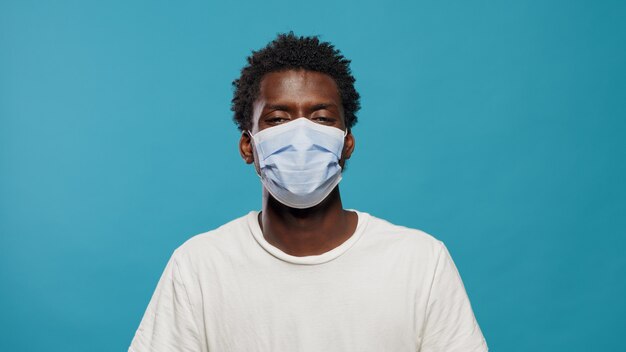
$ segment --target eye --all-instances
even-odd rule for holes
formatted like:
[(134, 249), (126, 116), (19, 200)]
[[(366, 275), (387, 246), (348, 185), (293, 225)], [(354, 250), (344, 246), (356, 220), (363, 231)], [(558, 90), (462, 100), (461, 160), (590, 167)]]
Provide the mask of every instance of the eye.
[(265, 119), (268, 124), (273, 124), (271, 125), (280, 124), (286, 122), (290, 119), (287, 118), (278, 116), (272, 116), (274, 117), (269, 117)]
[(333, 124), (335, 121), (335, 119), (330, 117), (320, 116), (315, 116), (317, 117), (313, 117), (312, 120), (318, 123), (323, 124)]

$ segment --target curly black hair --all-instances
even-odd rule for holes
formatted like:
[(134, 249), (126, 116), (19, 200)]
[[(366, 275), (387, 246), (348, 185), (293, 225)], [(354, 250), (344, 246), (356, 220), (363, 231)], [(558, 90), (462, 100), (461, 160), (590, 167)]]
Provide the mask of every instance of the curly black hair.
[(357, 121), (356, 113), (360, 108), (360, 96), (354, 87), (355, 79), (352, 75), (349, 65), (351, 61), (347, 59), (331, 44), (327, 42), (321, 42), (317, 36), (297, 36), (292, 32), (280, 34), (264, 48), (253, 52), (247, 59), (248, 64), (241, 71), (240, 77), (232, 82), (234, 93), (231, 103), (231, 109), (234, 113), (233, 119), (241, 131), (250, 130), (252, 126), (252, 105), (258, 96), (260, 83), (265, 74), (272, 72), (294, 69), (301, 69), (320, 72), (331, 76), (336, 82), (342, 102), (346, 127), (351, 129)]

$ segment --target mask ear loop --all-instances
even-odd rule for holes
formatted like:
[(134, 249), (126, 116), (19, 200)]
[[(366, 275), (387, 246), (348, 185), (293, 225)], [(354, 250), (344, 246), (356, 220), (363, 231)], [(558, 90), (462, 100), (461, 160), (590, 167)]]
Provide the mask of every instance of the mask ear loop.
[[(254, 137), (254, 136), (250, 130), (249, 130), (244, 131), (248, 134), (251, 140), (252, 145), (252, 149), (255, 150), (256, 150), (256, 143)], [(257, 163), (255, 160), (254, 156), (255, 152), (253, 151), (253, 161), (255, 172), (260, 179), (262, 179), (262, 177), (260, 171), (260, 164), (259, 167), (258, 171), (257, 169)], [(257, 155), (258, 157), (258, 153), (256, 153)]]
[[(346, 128), (345, 132), (344, 130), (344, 140), (347, 135), (349, 131), (349, 128)], [(339, 163), (343, 157), (343, 147), (342, 150), (341, 155), (338, 161)], [(339, 166), (341, 170), (342, 173), (343, 171), (343, 167)], [(344, 147), (345, 145), (345, 139), (344, 141)]]
[(247, 133), (251, 141), (252, 147), (252, 149), (256, 149), (256, 141), (254, 137), (254, 136), (250, 130), (246, 130), (245, 132)]

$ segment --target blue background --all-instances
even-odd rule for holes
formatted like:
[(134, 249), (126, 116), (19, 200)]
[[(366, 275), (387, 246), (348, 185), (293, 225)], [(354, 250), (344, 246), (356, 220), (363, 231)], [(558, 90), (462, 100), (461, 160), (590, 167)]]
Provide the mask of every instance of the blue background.
[(483, 332), (492, 351), (614, 351), (623, 349), (626, 302), (626, 141), (626, 4), (621, 1), (415, 1), (399, 2), (347, 1), (179, 2), (155, 1), (1, 1), (0, 18), (0, 351), (124, 351), (130, 342), (171, 251), (187, 239), (260, 207), (261, 185), (252, 168), (241, 160), (237, 148), (239, 134), (230, 117), (231, 84), (252, 49), (261, 48), (279, 32), (292, 30), (301, 35), (317, 34), (336, 45), (352, 62), (363, 105), (355, 131), (357, 147), (341, 185), (344, 204), (403, 225), (422, 229), (446, 242), (461, 273)]

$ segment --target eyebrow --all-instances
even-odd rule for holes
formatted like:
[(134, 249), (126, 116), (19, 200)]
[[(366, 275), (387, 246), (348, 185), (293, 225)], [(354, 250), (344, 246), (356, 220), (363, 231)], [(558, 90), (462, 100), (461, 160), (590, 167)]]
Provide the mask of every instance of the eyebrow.
[(287, 105), (273, 104), (269, 104), (264, 107), (264, 110), (271, 111), (278, 111), (276, 110), (284, 111), (289, 110), (289, 107)]
[(333, 103), (319, 103), (321, 104), (317, 104), (312, 107), (311, 110), (316, 111), (316, 110), (327, 109), (330, 107), (337, 107), (337, 105)]
[[(268, 104), (262, 109), (267, 112), (278, 111), (287, 111), (291, 109), (288, 105), (278, 104)], [(336, 108), (338, 106), (334, 103), (329, 103), (321, 103), (313, 105), (310, 109), (311, 111), (315, 111), (329, 108), (334, 107)]]

